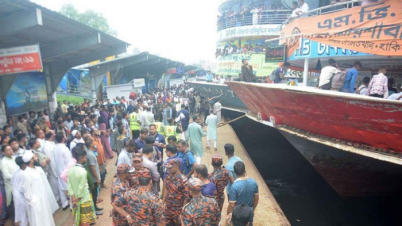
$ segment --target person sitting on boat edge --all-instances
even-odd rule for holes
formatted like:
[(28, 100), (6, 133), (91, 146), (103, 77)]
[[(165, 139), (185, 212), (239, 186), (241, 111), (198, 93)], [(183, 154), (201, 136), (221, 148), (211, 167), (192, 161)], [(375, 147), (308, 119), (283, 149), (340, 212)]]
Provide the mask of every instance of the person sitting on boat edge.
[(367, 76), (363, 78), (362, 85), (359, 86), (359, 87), (356, 91), (357, 94), (364, 95), (368, 92), (367, 91), (370, 81), (370, 77), (367, 77)]
[(284, 62), (282, 66), (278, 68), (273, 72), (274, 74), (274, 83), (281, 83), (282, 80), (286, 74), (288, 69), (291, 65), (287, 62)]
[(212, 77), (213, 79), (211, 72), (209, 71), (207, 71), (206, 76), (206, 82), (212, 82)]
[(360, 61), (356, 61), (353, 68), (349, 69), (347, 75), (346, 75), (343, 87), (340, 90), (341, 92), (352, 93), (356, 92), (354, 88), (355, 86), (356, 79), (359, 73), (359, 71), (362, 67), (362, 65)]
[[(394, 93), (388, 97), (388, 99), (393, 100), (397, 100), (402, 101), (402, 91), (401, 89), (401, 92), (397, 93), (399, 92)], [(402, 89), (402, 86), (400, 88)]]
[(334, 59), (329, 59), (328, 62), (329, 65), (322, 68), (321, 71), (319, 79), (319, 88), (325, 90), (330, 90), (331, 88), (332, 80), (334, 75), (340, 71)]
[(398, 93), (398, 90), (397, 89), (393, 87), (394, 82), (394, 78), (388, 78), (388, 94), (391, 95), (395, 93)]
[(379, 74), (373, 76), (368, 87), (367, 91), (365, 95), (367, 95), (373, 97), (385, 98), (386, 100), (388, 97), (388, 79), (385, 75), (386, 71), (386, 68), (384, 67), (380, 67), (378, 72)]
[(255, 82), (256, 80), (256, 75), (253, 74), (253, 69), (251, 65), (249, 65), (247, 60), (245, 59), (242, 60), (242, 61), (241, 74), (241, 81), (250, 82)]

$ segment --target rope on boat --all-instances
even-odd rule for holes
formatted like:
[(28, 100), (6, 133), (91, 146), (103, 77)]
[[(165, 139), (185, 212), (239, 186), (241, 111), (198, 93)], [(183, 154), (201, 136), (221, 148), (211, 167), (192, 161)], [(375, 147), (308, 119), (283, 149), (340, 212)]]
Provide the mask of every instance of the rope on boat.
[(229, 121), (224, 123), (220, 123), (217, 127), (218, 128), (226, 125), (236, 121), (244, 117), (246, 117), (246, 114), (245, 114), (241, 116)]

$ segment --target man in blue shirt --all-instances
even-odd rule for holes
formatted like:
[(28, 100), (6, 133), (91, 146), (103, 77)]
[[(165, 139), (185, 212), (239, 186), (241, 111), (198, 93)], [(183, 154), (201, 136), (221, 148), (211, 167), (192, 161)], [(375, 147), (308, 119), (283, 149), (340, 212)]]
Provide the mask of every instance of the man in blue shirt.
[(145, 144), (145, 139), (147, 138), (148, 134), (148, 129), (146, 128), (142, 128), (140, 131), (140, 136), (135, 141), (137, 145), (137, 152), (141, 149), (142, 149)]
[(164, 148), (166, 144), (165, 137), (157, 132), (155, 124), (151, 124), (149, 127), (149, 135), (153, 137), (154, 137), (155, 141), (155, 147), (156, 145), (158, 149), (161, 153), (163, 158), (163, 148)]
[(231, 188), (231, 186), (237, 178), (235, 173), (234, 172), (234, 167), (235, 163), (239, 161), (243, 162), (241, 158), (234, 155), (234, 145), (229, 143), (226, 143), (224, 147), (225, 151), (225, 155), (228, 157), (228, 161), (226, 165), (225, 164), (225, 169), (229, 171), (229, 178), (230, 180), (226, 188), (227, 193), (229, 197), (229, 195)]
[(349, 70), (346, 76), (343, 87), (341, 88), (341, 92), (352, 93), (356, 92), (355, 91), (355, 85), (356, 79), (358, 75), (358, 71), (362, 68), (362, 65), (360, 61), (356, 61), (354, 64), (354, 67), (350, 69)]
[(206, 78), (206, 82), (212, 82), (212, 75), (209, 70), (208, 72), (207, 70)]
[(177, 117), (176, 122), (180, 120), (182, 127), (183, 131), (183, 135), (184, 133), (185, 135), (188, 128), (189, 124), (190, 116), (189, 112), (185, 109), (185, 105), (183, 104), (181, 105), (181, 109), (178, 113), (177, 111)]
[(184, 173), (184, 166), (183, 159), (178, 156), (177, 149), (174, 145), (170, 144), (169, 143), (166, 147), (166, 154), (168, 158), (166, 160), (163, 165), (163, 172), (162, 179), (166, 178), (167, 174), (166, 166), (169, 161), (173, 159), (178, 159), (179, 163), (180, 161), (179, 168), (180, 171), (183, 175)]
[(287, 69), (291, 66), (290, 65), (288, 62), (284, 62), (282, 66), (276, 69), (274, 73), (275, 77), (274, 79), (274, 83), (281, 83), (281, 82), (286, 74), (287, 73)]
[[(236, 180), (231, 187), (229, 195), (229, 205), (227, 210), (227, 214), (232, 213), (234, 207), (238, 205), (244, 204), (250, 208), (252, 212), (255, 211), (259, 201), (259, 191), (257, 182), (253, 179), (247, 176), (244, 163), (239, 161), (234, 164), (234, 170), (237, 176)], [(253, 216), (251, 216), (250, 223), (251, 226), (253, 221)]]
[(196, 162), (193, 154), (188, 150), (188, 146), (185, 140), (179, 140), (177, 144), (177, 151), (179, 152), (178, 156), (183, 160), (184, 170), (184, 175), (188, 178), (190, 178), (194, 171), (194, 168), (197, 164), (197, 162)]

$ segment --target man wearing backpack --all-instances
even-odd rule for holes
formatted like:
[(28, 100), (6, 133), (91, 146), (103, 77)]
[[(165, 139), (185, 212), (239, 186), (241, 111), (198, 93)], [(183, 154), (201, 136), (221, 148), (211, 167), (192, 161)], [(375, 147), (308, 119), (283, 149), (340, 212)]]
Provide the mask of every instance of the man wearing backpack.
[(286, 74), (287, 70), (290, 65), (288, 62), (284, 62), (282, 66), (278, 68), (274, 71), (274, 83), (281, 83), (281, 82), (283, 78)]
[(360, 61), (356, 61), (354, 64), (354, 67), (348, 70), (348, 72), (344, 81), (344, 85), (343, 86), (340, 90), (342, 92), (350, 93), (354, 93), (355, 91), (355, 85), (356, 79), (358, 75), (358, 71), (362, 68), (362, 65)]
[(319, 80), (319, 88), (325, 90), (330, 90), (333, 77), (335, 74), (340, 72), (341, 71), (337, 68), (336, 61), (333, 59), (329, 59), (328, 61), (329, 65), (322, 68)]

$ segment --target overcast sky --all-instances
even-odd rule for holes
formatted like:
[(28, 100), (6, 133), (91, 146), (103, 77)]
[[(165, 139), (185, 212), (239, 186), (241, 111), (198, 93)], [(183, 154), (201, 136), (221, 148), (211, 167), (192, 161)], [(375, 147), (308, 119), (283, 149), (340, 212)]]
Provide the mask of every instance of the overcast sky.
[(118, 38), (130, 43), (132, 47), (136, 47), (142, 52), (147, 51), (154, 54), (159, 54), (160, 56), (188, 63), (196, 63), (200, 60), (208, 60), (213, 62), (215, 58), (216, 32), (216, 20), (218, 0), (130, 0), (132, 1), (124, 0), (30, 0), (38, 4), (55, 11), (59, 11), (62, 6), (67, 3), (71, 3), (81, 12), (90, 9), (103, 14), (108, 20), (110, 27), (118, 32)]

